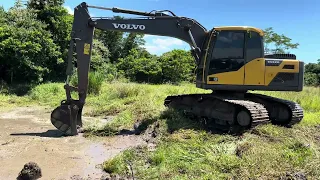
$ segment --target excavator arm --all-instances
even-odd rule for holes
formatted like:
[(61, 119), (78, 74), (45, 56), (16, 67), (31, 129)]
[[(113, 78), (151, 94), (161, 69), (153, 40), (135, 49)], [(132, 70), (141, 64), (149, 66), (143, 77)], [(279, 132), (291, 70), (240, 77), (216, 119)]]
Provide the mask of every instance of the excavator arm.
[[(203, 26), (193, 19), (185, 17), (179, 17), (169, 11), (171, 15), (165, 14), (164, 11), (147, 12), (143, 12), (114, 8), (108, 8), (93, 6), (89, 6), (87, 3), (83, 2), (74, 9), (74, 18), (71, 35), (70, 45), (68, 54), (67, 79), (65, 86), (66, 94), (66, 100), (61, 101), (61, 105), (54, 110), (51, 115), (51, 122), (56, 128), (68, 135), (78, 135), (77, 127), (82, 127), (82, 110), (86, 100), (88, 83), (88, 75), (90, 68), (90, 64), (94, 32), (95, 28), (103, 30), (108, 30), (128, 32), (135, 32), (145, 34), (164, 36), (176, 38), (186, 42), (189, 44), (193, 53), (196, 63), (199, 63), (202, 55), (202, 47), (208, 32)], [(96, 8), (106, 10), (110, 10), (116, 13), (123, 13), (136, 15), (140, 15), (143, 17), (119, 19), (102, 17), (98, 18), (94, 18), (90, 16), (88, 8)], [(73, 62), (74, 56), (76, 60), (78, 83), (77, 87), (70, 86), (69, 81), (70, 77), (72, 74), (74, 66)], [(78, 100), (71, 98), (71, 91), (76, 91), (79, 96)]]

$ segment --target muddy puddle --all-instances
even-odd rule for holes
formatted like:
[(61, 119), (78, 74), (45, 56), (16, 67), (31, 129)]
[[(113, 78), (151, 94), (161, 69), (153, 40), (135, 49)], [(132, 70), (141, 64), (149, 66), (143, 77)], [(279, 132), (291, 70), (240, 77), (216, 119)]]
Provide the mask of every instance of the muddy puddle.
[[(99, 179), (104, 174), (101, 168), (101, 163), (113, 157), (125, 149), (139, 145), (146, 144), (140, 136), (132, 135), (126, 135), (104, 138), (85, 138), (81, 135), (70, 137), (65, 137), (50, 124), (50, 109), (36, 108), (19, 108), (8, 112), (4, 112), (0, 113), (0, 163), (2, 167), (0, 169), (0, 179), (15, 179), (25, 163), (32, 161), (38, 163), (42, 170), (42, 179), (50, 180), (53, 179), (70, 179), (75, 176), (87, 179)], [(83, 119), (87, 121), (91, 119)]]

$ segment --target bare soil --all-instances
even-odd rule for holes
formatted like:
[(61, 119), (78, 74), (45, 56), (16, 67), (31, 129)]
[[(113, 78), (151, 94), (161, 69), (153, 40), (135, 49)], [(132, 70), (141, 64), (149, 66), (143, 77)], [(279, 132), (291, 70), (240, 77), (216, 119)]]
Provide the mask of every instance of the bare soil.
[[(128, 148), (146, 143), (140, 136), (134, 135), (124, 135), (111, 137), (97, 138), (84, 138), (81, 134), (77, 136), (67, 137), (64, 136), (50, 124), (50, 114), (52, 109), (48, 109), (36, 107), (20, 107), (9, 111), (0, 113), (0, 179), (15, 179), (25, 164), (31, 161), (37, 163), (40, 167), (42, 171), (42, 179), (75, 179), (75, 177), (86, 179), (99, 179), (104, 174), (102, 170), (101, 165), (104, 161), (113, 157), (122, 151)], [(84, 122), (90, 120), (90, 118), (84, 118)]]

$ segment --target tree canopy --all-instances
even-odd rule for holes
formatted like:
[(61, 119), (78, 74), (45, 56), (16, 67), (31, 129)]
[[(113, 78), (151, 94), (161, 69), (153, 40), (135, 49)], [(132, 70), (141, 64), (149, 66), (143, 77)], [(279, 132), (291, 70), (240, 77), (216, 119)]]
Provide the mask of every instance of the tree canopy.
[(0, 29), (0, 48), (1, 70), (2, 78), (7, 81), (27, 81), (29, 80), (39, 82), (44, 81), (42, 80), (54, 72), (54, 66), (62, 62), (60, 49), (58, 45), (54, 43), (50, 32), (46, 31), (47, 25), (36, 19), (36, 14), (26, 9), (22, 9), (17, 3), (15, 6), (5, 13), (1, 12), (1, 21), (2, 23)]
[(291, 38), (288, 37), (283, 34), (281, 34), (281, 35), (275, 32), (274, 31), (272, 27), (269, 27), (264, 30), (265, 35), (264, 36), (264, 47), (265, 53), (290, 53), (289, 50), (292, 49), (297, 49), (299, 45), (299, 43), (293, 43)]

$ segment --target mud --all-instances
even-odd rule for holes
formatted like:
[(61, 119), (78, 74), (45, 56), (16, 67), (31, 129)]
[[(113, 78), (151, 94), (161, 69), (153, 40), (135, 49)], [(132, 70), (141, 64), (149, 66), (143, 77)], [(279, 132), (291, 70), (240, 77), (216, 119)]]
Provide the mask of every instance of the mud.
[[(6, 112), (0, 112), (0, 163), (2, 167), (0, 169), (0, 179), (16, 179), (23, 166), (29, 162), (36, 162), (41, 169), (42, 173), (41, 179), (51, 180), (60, 179), (73, 179), (78, 176), (81, 179), (99, 179), (106, 174), (102, 170), (102, 162), (113, 157), (125, 149), (136, 146), (146, 144), (146, 142), (139, 136), (133, 134), (110, 137), (98, 138), (91, 139), (85, 138), (81, 135), (70, 137), (65, 137), (50, 124), (50, 109), (34, 107), (28, 107), (26, 108), (19, 108)], [(84, 118), (84, 123), (93, 120), (90, 118)]]
[(42, 174), (41, 169), (38, 165), (37, 163), (33, 162), (30, 162), (26, 163), (20, 172), (17, 178), (17, 180), (36, 180), (42, 177)]
[(305, 174), (306, 173), (301, 172), (291, 173), (292, 172), (287, 172), (285, 176), (280, 177), (279, 180), (307, 180), (307, 178)]

